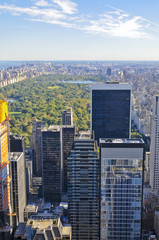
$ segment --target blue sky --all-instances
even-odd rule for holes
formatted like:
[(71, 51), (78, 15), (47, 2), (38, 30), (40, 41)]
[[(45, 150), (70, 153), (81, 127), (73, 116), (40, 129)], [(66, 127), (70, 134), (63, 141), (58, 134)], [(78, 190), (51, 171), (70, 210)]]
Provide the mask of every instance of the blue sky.
[(159, 0), (79, 0), (0, 0), (0, 60), (159, 60)]

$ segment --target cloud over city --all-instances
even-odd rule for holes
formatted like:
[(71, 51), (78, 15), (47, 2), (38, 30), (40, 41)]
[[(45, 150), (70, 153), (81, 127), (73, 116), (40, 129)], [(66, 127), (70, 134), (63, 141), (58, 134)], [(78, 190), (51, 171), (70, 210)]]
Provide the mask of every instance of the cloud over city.
[(20, 6), (12, 5), (5, 3), (0, 5), (0, 12), (4, 13), (5, 12), (9, 13), (14, 16), (23, 16), (27, 20), (35, 22), (41, 22), (49, 24), (54, 24), (59, 25), (66, 28), (72, 28), (77, 29), (84, 32), (94, 34), (99, 34), (105, 37), (135, 38), (153, 38), (154, 33), (159, 30), (159, 26), (156, 24), (146, 19), (141, 16), (132, 16), (128, 13), (123, 10), (110, 6), (106, 6), (106, 10), (102, 13), (90, 16), (90, 14), (88, 15), (79, 12), (78, 4), (73, 1), (67, 0), (31, 0), (31, 6), (25, 7)]

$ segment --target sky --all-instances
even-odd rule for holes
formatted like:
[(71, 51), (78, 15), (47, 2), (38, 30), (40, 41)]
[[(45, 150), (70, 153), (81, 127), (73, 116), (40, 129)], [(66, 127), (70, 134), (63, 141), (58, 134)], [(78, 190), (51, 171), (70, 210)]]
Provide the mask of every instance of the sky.
[(159, 0), (0, 0), (0, 60), (90, 60), (139, 60), (150, 61), (159, 60)]

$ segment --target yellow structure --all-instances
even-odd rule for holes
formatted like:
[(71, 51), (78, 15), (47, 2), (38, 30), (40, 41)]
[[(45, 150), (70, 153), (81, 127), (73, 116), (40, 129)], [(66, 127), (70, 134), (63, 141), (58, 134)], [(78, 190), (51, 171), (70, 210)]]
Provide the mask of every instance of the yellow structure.
[(0, 100), (0, 211), (10, 212), (10, 185), (9, 168), (8, 149), (8, 141), (7, 122), (9, 121), (8, 114), (8, 104), (6, 101)]
[(2, 123), (7, 120), (8, 120), (8, 102), (6, 101), (0, 100), (0, 123)]

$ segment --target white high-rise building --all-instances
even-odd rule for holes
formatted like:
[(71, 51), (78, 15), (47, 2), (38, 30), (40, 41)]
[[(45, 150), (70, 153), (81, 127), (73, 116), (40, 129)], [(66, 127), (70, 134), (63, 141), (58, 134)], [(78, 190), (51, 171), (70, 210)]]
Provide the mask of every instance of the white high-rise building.
[(142, 203), (143, 181), (143, 169), (144, 147), (144, 143), (142, 139), (100, 139), (100, 146), (101, 168), (101, 173), (100, 214), (100, 240), (141, 240), (141, 225)]
[(157, 96), (155, 96), (155, 101), (154, 101), (152, 118), (151, 123), (151, 138), (150, 155), (150, 184), (152, 189), (155, 190), (159, 190), (159, 95)]

